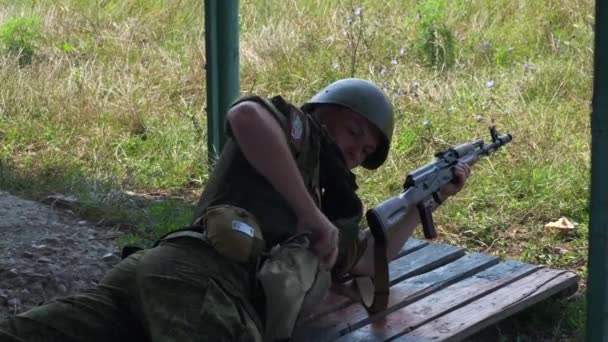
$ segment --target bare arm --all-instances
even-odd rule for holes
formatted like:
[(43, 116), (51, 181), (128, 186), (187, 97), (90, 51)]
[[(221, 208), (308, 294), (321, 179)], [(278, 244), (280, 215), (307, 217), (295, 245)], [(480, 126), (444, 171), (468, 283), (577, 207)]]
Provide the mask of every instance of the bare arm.
[(227, 117), (236, 141), (246, 158), (255, 169), (266, 178), (281, 195), (286, 199), (297, 216), (309, 215), (315, 211), (316, 206), (305, 186), (283, 131), (279, 124), (265, 108), (256, 102), (246, 101), (235, 106), (228, 112)]
[(227, 119), (229, 123), (236, 141), (247, 160), (286, 200), (298, 218), (298, 231), (308, 231), (312, 233), (313, 241), (313, 249), (321, 259), (321, 267), (327, 269), (333, 267), (337, 256), (338, 231), (336, 227), (330, 222), (316, 205), (312, 197), (308, 191), (296, 163), (283, 129), (269, 111), (258, 103), (251, 101), (244, 101), (231, 108), (227, 115)]

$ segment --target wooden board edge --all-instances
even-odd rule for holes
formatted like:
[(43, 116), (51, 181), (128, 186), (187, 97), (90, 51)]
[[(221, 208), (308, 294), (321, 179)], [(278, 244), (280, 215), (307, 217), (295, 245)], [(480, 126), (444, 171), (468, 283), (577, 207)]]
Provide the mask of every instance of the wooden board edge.
[[(436, 259), (429, 263), (422, 264), (421, 267), (416, 268), (409, 272), (404, 273), (399, 276), (393, 277), (390, 280), (390, 287), (405, 280), (429, 272), (446, 265), (462, 257), (467, 254), (466, 250), (462, 247), (458, 247), (446, 244), (430, 244), (404, 257), (412, 257), (416, 255), (416, 253), (426, 253), (434, 248), (452, 248), (441, 257)], [(389, 266), (389, 273), (390, 271), (390, 265), (396, 262), (400, 262), (403, 258), (392, 260)]]
[[(340, 337), (338, 341), (349, 341), (353, 339), (359, 341), (377, 341), (392, 340), (409, 333), (419, 327), (427, 324), (432, 321), (450, 313), (493, 292), (536, 272), (543, 269), (541, 266), (519, 262), (520, 261), (507, 260), (477, 274), (490, 273), (486, 275), (492, 275), (496, 270), (491, 271), (494, 267), (500, 269), (514, 264), (521, 269), (520, 273), (515, 275), (501, 272), (501, 274), (510, 274), (510, 275), (499, 284), (493, 284), (492, 287), (470, 298), (463, 301), (452, 307), (436, 313), (413, 325), (405, 327), (398, 333), (395, 334), (389, 333), (382, 337), (383, 334), (377, 335), (372, 332), (370, 336), (368, 331), (373, 322), (357, 329), (350, 330)], [(451, 287), (445, 288), (431, 295), (437, 296), (439, 292), (446, 291)], [(383, 317), (394, 315), (394, 311)], [(403, 310), (408, 307), (407, 305), (396, 312)], [(356, 338), (351, 334), (358, 335)], [(428, 300), (426, 297), (421, 300)], [(459, 282), (454, 285), (459, 285)], [(373, 327), (371, 330), (375, 330)]]
[[(405, 342), (412, 338), (420, 338), (434, 341), (451, 342), (461, 341), (471, 336), (480, 331), (540, 302), (558, 294), (562, 291), (578, 283), (580, 276), (574, 272), (549, 269), (556, 272), (556, 276), (541, 286), (535, 291), (527, 295), (513, 304), (505, 307), (499, 312), (475, 323), (463, 330), (459, 331), (453, 335), (440, 339), (432, 339), (422, 336), (411, 336), (405, 335), (397, 338), (393, 341)], [(451, 315), (456, 315), (458, 311), (464, 309), (464, 305), (459, 308), (448, 312), (444, 315), (429, 321), (413, 330), (406, 333), (406, 335), (420, 329), (424, 329), (426, 324), (430, 324), (438, 319), (445, 319)], [(484, 300), (490, 293), (466, 305), (470, 305)], [(514, 283), (514, 281), (508, 285), (502, 287), (496, 290), (503, 290)], [(516, 281), (522, 281), (527, 277), (522, 277)], [(537, 270), (547, 270), (544, 267)], [(533, 276), (533, 273), (527, 276)]]
[[(392, 261), (393, 261), (401, 257), (416, 251), (427, 246), (431, 244), (430, 242), (423, 240), (416, 239), (412, 238), (409, 238), (406, 242), (403, 247), (393, 259)], [(415, 241), (415, 245), (410, 247), (406, 244), (411, 241)]]

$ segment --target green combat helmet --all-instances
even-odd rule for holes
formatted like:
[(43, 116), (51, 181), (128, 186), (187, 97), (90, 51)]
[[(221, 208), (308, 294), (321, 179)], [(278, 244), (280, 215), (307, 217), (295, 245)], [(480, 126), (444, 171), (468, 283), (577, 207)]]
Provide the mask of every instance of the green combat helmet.
[(336, 81), (318, 92), (307, 102), (301, 107), (306, 111), (310, 111), (315, 105), (328, 104), (340, 105), (360, 114), (372, 123), (382, 134), (383, 140), (381, 144), (361, 165), (367, 169), (376, 169), (383, 164), (387, 157), (392, 137), (394, 124), (393, 111), (393, 107), (387, 95), (380, 89), (372, 83), (366, 80), (354, 78), (349, 78)]

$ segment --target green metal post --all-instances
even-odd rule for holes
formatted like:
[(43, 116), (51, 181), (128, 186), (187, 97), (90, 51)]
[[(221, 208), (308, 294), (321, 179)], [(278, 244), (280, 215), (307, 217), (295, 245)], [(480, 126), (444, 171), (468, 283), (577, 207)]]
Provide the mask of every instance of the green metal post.
[(208, 143), (208, 151), (209, 165), (212, 166), (221, 152), (224, 143), (225, 113), (229, 106), (239, 95), (239, 22), (238, 18), (239, 0), (205, 0), (205, 16), (206, 76)]
[(608, 215), (608, 62), (608, 8), (607, 3), (597, 0), (596, 4), (594, 70), (594, 90), (592, 104), (591, 124), (592, 136), (591, 163), (591, 183), (589, 249), (587, 301), (587, 328), (586, 335), (587, 341), (600, 342), (608, 342)]

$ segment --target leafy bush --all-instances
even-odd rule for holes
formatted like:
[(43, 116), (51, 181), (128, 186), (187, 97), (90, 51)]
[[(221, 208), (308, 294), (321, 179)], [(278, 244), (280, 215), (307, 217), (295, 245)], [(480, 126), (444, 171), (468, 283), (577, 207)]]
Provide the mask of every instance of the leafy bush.
[(37, 46), (37, 42), (41, 35), (40, 19), (38, 17), (20, 18), (16, 17), (8, 20), (0, 26), (0, 42), (3, 46), (5, 53), (18, 56), (20, 65), (25, 65), (30, 64)]

